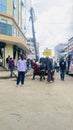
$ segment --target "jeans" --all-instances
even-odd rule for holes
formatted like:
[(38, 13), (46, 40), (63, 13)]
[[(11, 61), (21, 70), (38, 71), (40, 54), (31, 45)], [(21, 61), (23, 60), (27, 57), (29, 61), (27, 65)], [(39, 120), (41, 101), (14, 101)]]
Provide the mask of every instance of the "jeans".
[(13, 68), (10, 68), (10, 76), (11, 78), (14, 74), (15, 77), (14, 71), (13, 73)]
[(18, 72), (17, 82), (17, 86), (20, 82), (21, 81), (22, 86), (24, 83), (25, 76), (25, 72)]
[(60, 69), (60, 74), (61, 80), (64, 80), (65, 76), (65, 70)]
[(48, 70), (47, 82), (48, 81), (49, 83), (52, 79), (52, 75), (51, 70)]

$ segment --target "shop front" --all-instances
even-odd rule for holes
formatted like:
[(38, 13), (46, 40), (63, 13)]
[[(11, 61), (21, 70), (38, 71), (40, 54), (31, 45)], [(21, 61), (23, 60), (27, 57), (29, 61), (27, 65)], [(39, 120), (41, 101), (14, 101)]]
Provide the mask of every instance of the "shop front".
[(19, 56), (21, 53), (25, 55), (24, 56), (26, 56), (26, 54), (30, 52), (30, 50), (27, 44), (25, 43), (27, 42), (22, 40), (22, 39), (10, 36), (2, 35), (0, 35), (0, 66), (4, 67), (5, 69), (6, 67), (6, 59), (8, 56), (9, 54), (11, 58), (12, 57), (14, 60), (15, 61), (15, 65), (17, 65), (17, 59), (18, 61)]

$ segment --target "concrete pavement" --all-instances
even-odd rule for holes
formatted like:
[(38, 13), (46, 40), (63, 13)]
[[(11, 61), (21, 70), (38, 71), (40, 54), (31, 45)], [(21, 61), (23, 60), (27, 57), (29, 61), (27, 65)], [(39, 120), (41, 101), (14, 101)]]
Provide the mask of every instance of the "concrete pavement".
[[(1, 70), (0, 73), (0, 79), (4, 79), (11, 78), (10, 75), (10, 71)], [(32, 71), (34, 71), (32, 69), (26, 73), (26, 76), (31, 75), (32, 75)], [(14, 72), (16, 76), (13, 76), (13, 78), (17, 77), (17, 72), (18, 74), (17, 70), (14, 70)]]
[(17, 88), (16, 85), (16, 79), (12, 78), (6, 79), (0, 79), (0, 130), (73, 130), (73, 77), (68, 76), (66, 75), (65, 81), (61, 81), (59, 77), (59, 73), (56, 73), (55, 78), (55, 82), (50, 84), (48, 84), (47, 79), (42, 81), (40, 81), (39, 76), (36, 76), (35, 80), (31, 80), (32, 76), (26, 76), (24, 85), (22, 88), (21, 83)]

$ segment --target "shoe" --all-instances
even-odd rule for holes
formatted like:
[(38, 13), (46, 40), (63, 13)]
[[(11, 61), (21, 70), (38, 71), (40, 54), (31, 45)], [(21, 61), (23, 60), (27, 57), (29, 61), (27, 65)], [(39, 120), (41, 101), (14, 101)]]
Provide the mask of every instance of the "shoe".
[(17, 87), (18, 87), (17, 83), (16, 86)]
[(42, 77), (41, 76), (40, 81), (42, 81)]
[(35, 80), (33, 77), (32, 80)]
[(45, 76), (43, 79), (45, 80)]
[(53, 77), (52, 81), (53, 83), (55, 79)]
[(48, 81), (49, 85), (51, 82), (52, 81)]
[(25, 84), (21, 84), (22, 88), (24, 85)]

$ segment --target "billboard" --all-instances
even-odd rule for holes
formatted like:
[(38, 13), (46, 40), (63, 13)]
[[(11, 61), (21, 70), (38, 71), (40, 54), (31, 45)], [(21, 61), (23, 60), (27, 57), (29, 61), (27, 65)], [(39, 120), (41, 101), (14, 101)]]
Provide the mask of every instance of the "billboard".
[(47, 48), (45, 49), (44, 50), (43, 55), (46, 56), (52, 56), (52, 50)]

